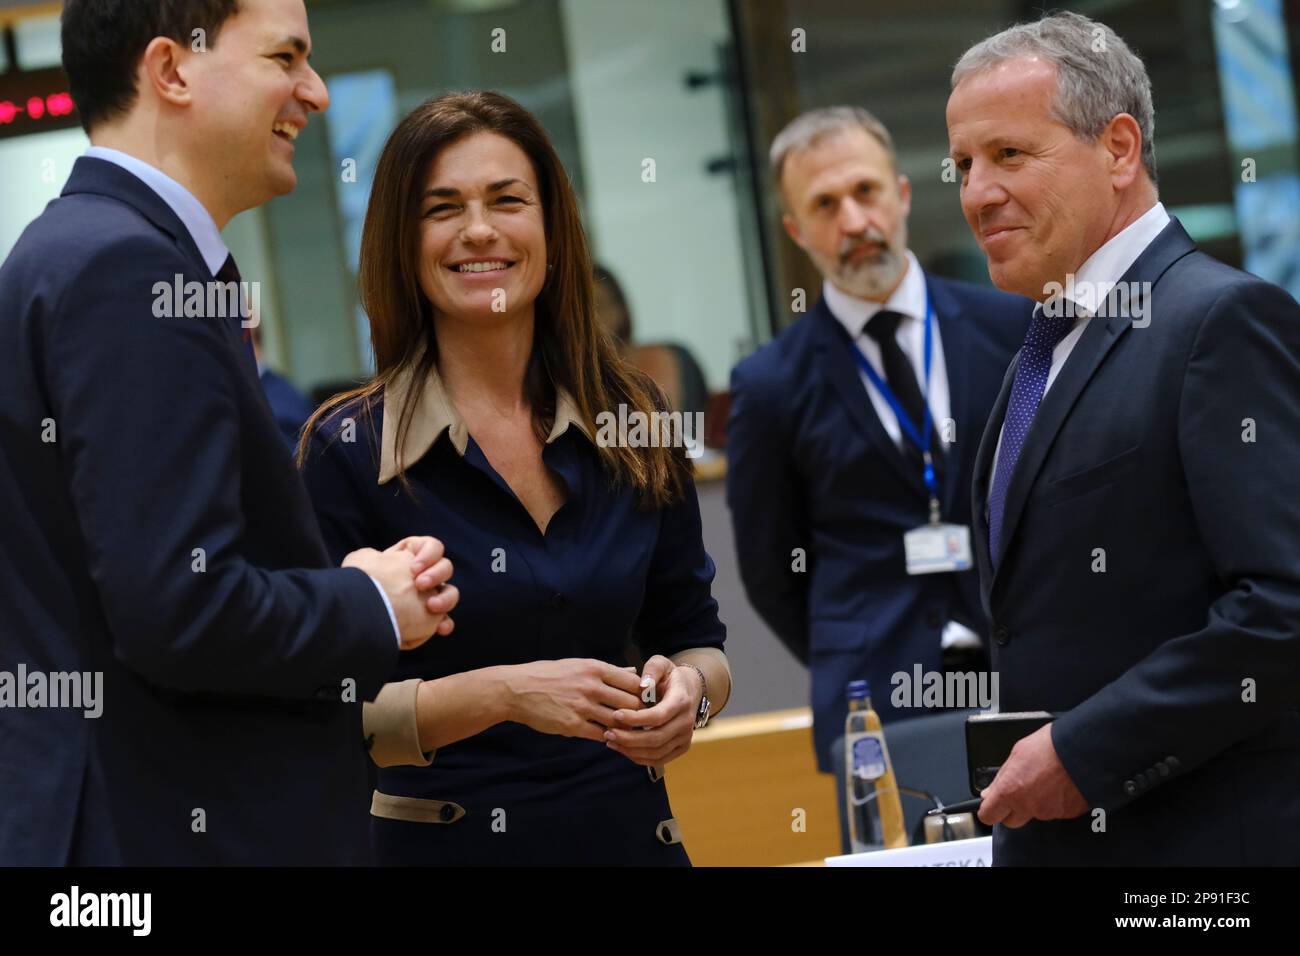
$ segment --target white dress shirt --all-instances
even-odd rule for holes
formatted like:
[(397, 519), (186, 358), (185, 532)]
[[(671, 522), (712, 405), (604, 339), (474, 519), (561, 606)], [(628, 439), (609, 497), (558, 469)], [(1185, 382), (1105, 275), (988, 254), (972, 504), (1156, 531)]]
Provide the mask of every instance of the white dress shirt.
[[(1074, 348), (1082, 336), (1087, 323), (1110, 288), (1119, 281), (1140, 255), (1170, 222), (1170, 217), (1161, 203), (1157, 202), (1144, 214), (1096, 250), (1076, 272), (1072, 289), (1068, 283), (1060, 295), (1052, 297), (1049, 301), (1069, 296), (1077, 317), (1072, 328), (1054, 348), (1050, 367), (1044, 390), (1045, 397)], [(991, 492), (1002, 441), (1001, 431), (988, 478), (988, 488)], [(1041, 302), (1035, 308), (1035, 316), (1044, 307)]]
[[(213, 217), (197, 198), (183, 186), (155, 167), (129, 154), (108, 147), (90, 146), (84, 156), (109, 162), (134, 175), (158, 195), (174, 212), (197, 246), (205, 264), (214, 277), (220, 271), (230, 254)], [(401, 641), (400, 631), (391, 601), (378, 580), (370, 576), (383, 601), (399, 645)]]
[[(909, 250), (905, 253), (908, 264), (903, 280), (886, 302), (882, 303), (854, 297), (840, 290), (828, 281), (823, 285), (823, 297), (832, 314), (844, 327), (859, 350), (883, 380), (885, 376), (880, 344), (865, 332), (868, 322), (882, 310), (895, 311), (903, 316), (897, 327), (896, 340), (913, 367), (919, 385), (924, 393), (924, 322), (926, 311), (926, 289), (924, 275), (913, 253)], [(945, 441), (943, 424), (951, 415), (949, 386), (939, 326), (937, 319), (932, 324), (932, 357), (929, 393), (925, 396), (932, 414), (935, 430), (946, 449), (949, 443)], [(863, 371), (858, 372), (879, 419), (893, 441), (902, 450), (906, 441), (892, 407)]]
[[(924, 334), (927, 293), (924, 274), (913, 253), (906, 250), (907, 269), (903, 279), (888, 300), (883, 303), (857, 298), (842, 291), (828, 281), (823, 284), (823, 298), (830, 311), (843, 326), (858, 349), (882, 379), (886, 377), (879, 343), (865, 332), (869, 320), (882, 310), (896, 311), (903, 316), (896, 331), (896, 340), (915, 371), (919, 388), (925, 393)], [(945, 451), (950, 443), (945, 438), (944, 422), (952, 417), (948, 377), (937, 316), (932, 323), (932, 355), (928, 393), (925, 397), (931, 412), (934, 429)], [(886, 398), (871, 382), (866, 373), (859, 369), (859, 375), (879, 420), (894, 443), (901, 449), (906, 441), (896, 415)], [(948, 621), (941, 635), (941, 647), (981, 645), (978, 636), (968, 628), (954, 621)]]

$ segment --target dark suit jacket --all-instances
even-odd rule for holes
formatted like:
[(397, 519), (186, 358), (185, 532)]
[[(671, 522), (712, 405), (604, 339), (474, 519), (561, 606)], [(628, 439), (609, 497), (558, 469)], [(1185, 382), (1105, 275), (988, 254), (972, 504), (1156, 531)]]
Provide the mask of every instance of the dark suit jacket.
[(0, 272), (0, 350), (7, 368), (0, 380), (0, 495), (7, 513), (0, 539), (0, 668), (48, 672), (103, 672), (103, 715), (88, 720), (79, 709), (5, 709), (0, 715), (0, 864), (351, 863), (366, 860), (366, 765), (359, 704), (342, 702), (351, 678), (357, 702), (374, 694), (395, 665), (398, 647), (380, 594), (362, 571), (331, 569), (305, 490), (291, 464), (234, 320), (155, 317), (155, 283), (212, 280), (187, 230), (162, 200), (140, 180), (110, 163), (82, 158), (63, 192), (24, 233)]
[(292, 451), (296, 451), (302, 428), (311, 416), (313, 409), (306, 397), (285, 377), (270, 369), (264, 369), (260, 376), (260, 381), (276, 423)]
[(1300, 863), (1300, 514), (1295, 481), (1300, 458), (1300, 308), (1283, 290), (1200, 254), (1175, 220), (1145, 250), (1122, 281), (1152, 282), (1145, 328), (1104, 308), (1091, 320), (1036, 413), (1007, 496), (1001, 557), (994, 572), (988, 554), (986, 502), (990, 466), (1014, 374), (1009, 371), (979, 452), (974, 493), (983, 598), (992, 622), (1002, 709), (1060, 712), (1052, 734), (1058, 757), (1091, 806), (1105, 811), (1105, 832), (1095, 832), (1093, 812), (1071, 821), (1035, 822), (1017, 830), (995, 827), (995, 863), (1201, 864)]
[[(742, 578), (749, 600), (780, 639), (811, 670), (815, 744), (820, 769), (830, 771), (830, 744), (844, 729), (847, 682), (865, 678), (871, 682), (874, 705), (883, 718), (925, 715), (926, 709), (896, 710), (890, 704), (891, 675), (920, 663), (926, 672), (940, 669), (942, 625), (954, 618), (983, 633), (975, 571), (909, 576), (905, 568), (903, 534), (928, 520), (928, 498), (919, 469), (909, 466), (876, 414), (849, 349), (849, 336), (822, 301), (808, 314), (734, 369), (727, 443), (727, 488)], [(951, 447), (941, 491), (943, 520), (969, 524), (969, 494), (975, 450), (1008, 362), (1023, 338), (1032, 306), (1026, 299), (964, 283), (926, 275), (946, 361), (957, 440)], [(806, 553), (806, 572), (792, 570), (796, 548)]]

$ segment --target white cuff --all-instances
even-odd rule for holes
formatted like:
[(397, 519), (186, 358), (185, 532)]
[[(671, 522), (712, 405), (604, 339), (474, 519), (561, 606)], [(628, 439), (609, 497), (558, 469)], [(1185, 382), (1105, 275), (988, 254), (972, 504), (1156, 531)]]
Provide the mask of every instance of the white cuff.
[(367, 574), (375, 585), (382, 599), (390, 620), (395, 636), (400, 648), (401, 644), (401, 634), (393, 607), (389, 598), (379, 581), (371, 575)]
[(980, 639), (976, 633), (969, 628), (955, 621), (949, 620), (943, 630), (941, 640), (941, 647), (945, 649), (951, 647), (982, 647)]

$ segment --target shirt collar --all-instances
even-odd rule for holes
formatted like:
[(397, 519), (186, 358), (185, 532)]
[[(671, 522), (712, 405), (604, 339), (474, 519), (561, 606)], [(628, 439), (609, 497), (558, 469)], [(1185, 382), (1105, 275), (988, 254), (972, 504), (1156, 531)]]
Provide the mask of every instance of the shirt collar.
[(99, 146), (92, 146), (86, 151), (85, 156), (112, 163), (139, 178), (166, 202), (188, 231), (209, 270), (214, 276), (220, 271), (230, 254), (211, 215), (198, 199), (182, 185), (155, 167), (133, 156), (115, 149)]
[(830, 311), (854, 340), (861, 335), (870, 319), (883, 310), (895, 311), (907, 318), (923, 319), (926, 309), (926, 292), (924, 275), (918, 262), (910, 249), (905, 252), (908, 267), (903, 279), (888, 300), (883, 303), (862, 299), (844, 292), (827, 280), (823, 285), (823, 298)]
[[(418, 359), (406, 367), (385, 389), (381, 444), (381, 456), (378, 483), (383, 485), (397, 476), (399, 459), (407, 469), (426, 454), (445, 431), (458, 455), (464, 456), (469, 438), (468, 426), (447, 395), (436, 367), (432, 367), (416, 401), (400, 458), (397, 446), (398, 420), (406, 397), (412, 386), (412, 376), (419, 363)], [(557, 388), (554, 423), (546, 441), (547, 445), (554, 442), (572, 425), (594, 443), (591, 430), (583, 420), (576, 404), (567, 390)]]
[(1078, 269), (1072, 282), (1067, 282), (1061, 294), (1069, 298), (1088, 315), (1095, 315), (1108, 293), (1171, 220), (1162, 203), (1157, 202), (1141, 216), (1097, 249)]

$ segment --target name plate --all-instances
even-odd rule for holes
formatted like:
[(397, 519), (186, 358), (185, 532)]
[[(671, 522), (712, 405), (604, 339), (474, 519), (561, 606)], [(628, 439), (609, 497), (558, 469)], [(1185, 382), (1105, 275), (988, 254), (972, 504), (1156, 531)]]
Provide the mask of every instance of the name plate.
[(992, 836), (913, 846), (902, 848), (828, 857), (824, 863), (829, 867), (990, 867), (992, 863)]

